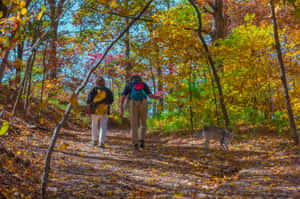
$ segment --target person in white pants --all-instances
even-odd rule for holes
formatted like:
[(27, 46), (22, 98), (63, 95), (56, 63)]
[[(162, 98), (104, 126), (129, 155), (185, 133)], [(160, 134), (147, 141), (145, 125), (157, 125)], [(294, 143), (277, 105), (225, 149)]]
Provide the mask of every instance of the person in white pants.
[[(99, 145), (102, 148), (104, 148), (104, 145), (106, 138), (107, 127), (108, 117), (107, 115), (97, 115), (93, 114), (92, 117), (92, 139), (91, 144), (95, 146), (96, 144), (95, 145), (98, 136), (96, 135), (99, 135)], [(99, 131), (99, 134), (98, 133)]]
[(96, 146), (97, 137), (98, 137), (99, 134), (99, 139), (98, 146), (103, 149), (105, 146), (104, 144), (106, 139), (107, 125), (108, 119), (108, 115), (110, 112), (110, 105), (112, 104), (113, 100), (113, 95), (110, 89), (106, 87), (105, 86), (105, 81), (103, 77), (99, 77), (96, 82), (96, 83), (95, 87), (91, 90), (88, 96), (87, 102), (89, 109), (89, 114), (93, 114), (91, 116), (92, 122), (91, 135), (92, 139), (91, 141), (91, 145)]

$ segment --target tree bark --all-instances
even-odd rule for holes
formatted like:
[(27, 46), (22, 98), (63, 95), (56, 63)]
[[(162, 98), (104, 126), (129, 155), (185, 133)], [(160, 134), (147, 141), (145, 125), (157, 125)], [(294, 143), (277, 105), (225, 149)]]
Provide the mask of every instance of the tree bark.
[(190, 118), (191, 130), (193, 133), (194, 129), (193, 116), (193, 109), (192, 105), (193, 101), (192, 90), (192, 75), (193, 67), (192, 69), (192, 64), (191, 62), (190, 71), (190, 76), (188, 80), (189, 86), (189, 98), (190, 104), (189, 108), (190, 112)]
[(58, 70), (57, 61), (57, 47), (58, 33), (57, 35), (58, 26), (61, 15), (63, 12), (63, 5), (65, 1), (66, 0), (60, 0), (56, 6), (56, 0), (48, 0), (49, 6), (50, 6), (50, 10), (51, 30), (51, 37), (52, 35), (50, 42), (50, 53), (48, 62), (50, 67), (49, 71), (48, 76), (49, 79), (53, 79), (56, 78)]
[(32, 72), (33, 66), (35, 61), (36, 53), (36, 48), (33, 53), (33, 55), (30, 65), (28, 73), (27, 82), (26, 99), (25, 97), (24, 109), (25, 117), (27, 112), (27, 110), (26, 112), (29, 102), (30, 94), (31, 90), (31, 86)]
[(203, 36), (201, 31), (202, 27), (202, 21), (201, 14), (194, 0), (189, 0), (189, 1), (194, 8), (197, 14), (199, 26), (198, 27), (198, 35), (202, 43), (206, 53), (207, 58), (209, 62), (215, 79), (217, 85), (219, 97), (219, 102), (221, 106), (225, 122), (225, 125), (227, 129), (230, 129), (230, 123), (227, 112), (226, 107), (224, 101), (224, 97), (222, 89), (220, 82), (220, 78), (219, 77), (213, 60), (205, 40)]
[[(58, 122), (52, 134), (51, 142), (48, 149), (45, 160), (42, 178), (41, 181), (42, 184), (41, 187), (42, 198), (45, 199), (46, 197), (46, 192), (48, 181), (49, 173), (50, 169), (51, 157), (57, 138), (57, 136), (65, 121), (68, 117), (69, 114), (71, 110), (71, 99), (65, 111), (65, 113), (63, 117), (59, 123)], [(81, 85), (76, 89), (74, 94), (77, 96), (86, 85), (89, 80), (91, 75), (98, 67), (100, 65), (107, 54), (117, 41), (119, 41), (130, 28), (143, 14), (148, 8), (153, 1), (154, 0), (150, 0), (145, 6), (141, 12), (127, 25), (116, 39), (112, 41), (110, 45), (108, 46), (97, 64), (90, 69)]]
[[(150, 69), (152, 82), (153, 86), (154, 92), (155, 93), (157, 89), (156, 86), (155, 77), (153, 71), (153, 67), (150, 63)], [(156, 116), (157, 115), (156, 111), (157, 113), (156, 108), (156, 100), (154, 100), (152, 106), (152, 116)]]
[(0, 18), (7, 18), (8, 14), (9, 14), (8, 9), (2, 1), (2, 0), (0, 2), (0, 11), (4, 12), (3, 13), (3, 16)]
[(290, 128), (292, 133), (292, 137), (294, 141), (294, 144), (297, 145), (299, 144), (299, 138), (297, 134), (297, 131), (293, 113), (288, 90), (286, 74), (285, 73), (285, 68), (283, 60), (282, 55), (281, 47), (278, 34), (278, 31), (276, 19), (276, 15), (273, 2), (274, 1), (270, 0), (270, 5), (271, 13), (273, 24), (274, 38), (275, 42), (275, 46), (279, 63), (280, 67), (280, 77), (282, 84), (284, 95), (286, 107), (288, 114), (290, 124)]
[(4, 74), (8, 59), (9, 53), (10, 53), (10, 49), (7, 49), (7, 51), (5, 51), (1, 64), (0, 69), (0, 86), (2, 83), (2, 81)]
[(211, 36), (213, 41), (217, 41), (218, 39), (226, 37), (225, 36), (225, 22), (223, 10), (223, 0), (213, 0), (212, 5), (214, 11), (213, 12), (212, 27)]
[(40, 96), (40, 103), (42, 103), (43, 99), (44, 88), (46, 75), (46, 55), (48, 43), (48, 41), (45, 46), (43, 58), (43, 63), (42, 61), (43, 65), (43, 73), (42, 86)]
[(15, 115), (17, 106), (19, 102), (21, 96), (24, 89), (26, 79), (27, 79), (29, 69), (32, 57), (33, 57), (33, 52), (29, 57), (27, 61), (25, 70), (24, 74), (24, 78), (23, 76), (21, 83), (20, 81), (18, 95), (15, 102), (14, 107), (13, 105), (12, 115)]
[[(18, 60), (22, 62), (23, 58), (24, 45), (24, 41), (22, 41), (19, 45), (18, 43), (17, 52), (17, 58), (20, 59)], [(20, 82), (21, 76), (20, 78), (21, 74), (20, 74), (21, 72), (21, 63), (19, 63), (20, 65), (17, 66), (16, 70), (16, 74), (15, 85), (17, 89), (18, 85)]]

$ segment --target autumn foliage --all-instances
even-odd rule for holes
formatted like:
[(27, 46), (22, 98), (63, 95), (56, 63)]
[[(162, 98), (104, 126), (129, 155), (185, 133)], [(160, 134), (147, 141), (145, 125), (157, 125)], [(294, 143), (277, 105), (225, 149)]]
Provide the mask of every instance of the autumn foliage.
[[(137, 14), (144, 8), (146, 0), (89, 0), (85, 1), (51, 0), (44, 1), (16, 0), (12, 1), (2, 0), (0, 6), (0, 139), (2, 146), (0, 150), (0, 156), (4, 163), (0, 165), (0, 198), (38, 198), (41, 170), (46, 150), (50, 142), (50, 133), (66, 114), (69, 104), (71, 108), (70, 117), (66, 120), (58, 147), (62, 154), (55, 154), (55, 168), (50, 175), (56, 183), (67, 182), (62, 186), (70, 194), (69, 174), (59, 167), (75, 167), (84, 171), (90, 171), (90, 177), (80, 177), (81, 188), (89, 182), (94, 169), (101, 174), (97, 168), (90, 165), (82, 165), (81, 155), (86, 157), (93, 149), (87, 147), (89, 119), (86, 114), (86, 95), (93, 85), (96, 78), (100, 75), (105, 77), (106, 85), (114, 92), (115, 102), (112, 107), (111, 125), (120, 129), (113, 135), (114, 139), (122, 139), (122, 132), (128, 132), (129, 122), (125, 119), (119, 117), (119, 108), (122, 90), (132, 74), (140, 74), (149, 85), (153, 94), (163, 96), (162, 101), (149, 101), (149, 111), (148, 126), (149, 132), (155, 132), (154, 138), (159, 140), (158, 144), (153, 143), (147, 154), (148, 162), (160, 161), (158, 168), (143, 168), (148, 180), (145, 186), (136, 178), (126, 181), (122, 170), (117, 171), (110, 180), (115, 185), (121, 186), (120, 192), (130, 190), (131, 194), (123, 195), (115, 188), (111, 188), (105, 180), (98, 178), (105, 186), (102, 196), (128, 197), (138, 195), (152, 196), (151, 192), (162, 196), (180, 198), (184, 196), (202, 198), (196, 190), (200, 186), (197, 180), (192, 180), (193, 176), (207, 175), (207, 190), (202, 183), (200, 190), (206, 190), (205, 194), (214, 197), (211, 191), (216, 184), (221, 190), (220, 196), (228, 196), (223, 192), (229, 187), (236, 196), (250, 196), (232, 190), (240, 178), (246, 179), (250, 174), (240, 175), (240, 171), (249, 167), (251, 172), (255, 173), (260, 160), (267, 159), (262, 165), (270, 169), (270, 173), (258, 181), (252, 181), (249, 189), (258, 191), (254, 186), (263, 184), (270, 197), (276, 197), (276, 193), (268, 190), (274, 177), (280, 182), (278, 175), (281, 171), (285, 180), (297, 174), (297, 161), (293, 162), (299, 155), (299, 150), (291, 146), (291, 139), (300, 139), (292, 133), (291, 120), (293, 120), (298, 131), (300, 124), (300, 47), (300, 2), (296, 0), (254, 0), (250, 1), (220, 0), (161, 0), (153, 1), (143, 15), (137, 19)], [(213, 151), (196, 153), (193, 142), (199, 143), (189, 136), (204, 125), (213, 125), (231, 129), (234, 133), (234, 144), (231, 148), (233, 152), (223, 160), (219, 152)], [(270, 2), (274, 5), (283, 64), (278, 59), (274, 37), (274, 24), (270, 9)], [(120, 154), (127, 156), (122, 147), (128, 146), (120, 140), (110, 142), (111, 150), (120, 150)], [(186, 171), (189, 176), (188, 180), (194, 191), (179, 191)], [(142, 155), (130, 154), (130, 170), (136, 165), (144, 167), (138, 160)], [(63, 189), (57, 190), (53, 181), (50, 185), (51, 198), (56, 194), (64, 198)], [(105, 172), (111, 168), (110, 163), (124, 165), (102, 157)], [(167, 186), (175, 182), (168, 169), (181, 177), (173, 177), (180, 181), (175, 189)], [(115, 42), (121, 32), (133, 19), (137, 21)], [(188, 164), (180, 170), (165, 162)], [(277, 170), (273, 164), (283, 163), (292, 171), (286, 171), (281, 167)], [(288, 111), (286, 92), (289, 96), (290, 107), (293, 114), (291, 119)], [(283, 68), (285, 72), (287, 91), (282, 87)], [(297, 182), (287, 180), (286, 182), (294, 191)], [(87, 162), (91, 164), (99, 164), (98, 157)], [(70, 158), (66, 163), (58, 159), (65, 155)], [(222, 161), (228, 163), (227, 167), (215, 169), (220, 166)], [(162, 183), (162, 187), (156, 188), (148, 184)], [(297, 193), (287, 191), (281, 196), (292, 195)], [(76, 93), (87, 77), (87, 82), (80, 91)], [(85, 195), (77, 190), (74, 197)], [(108, 46), (113, 43), (112, 47), (103, 58)], [(72, 151), (72, 146), (79, 150), (79, 155)], [(209, 57), (217, 69), (214, 73)], [(154, 151), (163, 148), (161, 156)], [(169, 144), (167, 148), (162, 144), (164, 139)], [(248, 186), (244, 184), (242, 193), (246, 192)], [(96, 66), (95, 71), (88, 77), (88, 73)], [(91, 193), (95, 194), (96, 187), (91, 187)], [(199, 40), (199, 33), (203, 35), (204, 41)], [(30, 185), (33, 191), (25, 190)], [(196, 14), (195, 7), (199, 10), (200, 15)], [(224, 108), (228, 114), (228, 119), (224, 114)], [(8, 176), (12, 176), (9, 181), (5, 180)], [(114, 144), (122, 146), (115, 149)], [(183, 152), (187, 147), (188, 155)], [(188, 167), (194, 172), (188, 173)], [(23, 178), (27, 185), (21, 183)], [(202, 20), (199, 25), (199, 15)], [(166, 156), (168, 161), (162, 161)], [(226, 124), (227, 118), (230, 124)], [(10, 184), (16, 183), (15, 187)]]

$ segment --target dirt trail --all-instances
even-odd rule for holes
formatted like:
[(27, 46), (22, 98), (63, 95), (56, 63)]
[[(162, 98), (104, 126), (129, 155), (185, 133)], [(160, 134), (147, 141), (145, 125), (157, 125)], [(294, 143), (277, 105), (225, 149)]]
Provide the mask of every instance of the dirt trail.
[[(300, 198), (300, 168), (299, 147), (295, 147), (285, 138), (270, 135), (266, 136), (258, 136), (247, 139), (236, 140), (230, 147), (230, 151), (221, 151), (218, 144), (212, 143), (210, 149), (204, 149), (203, 140), (197, 140), (190, 135), (180, 134), (163, 135), (155, 134), (148, 134), (146, 140), (146, 148), (138, 151), (132, 149), (129, 132), (128, 130), (110, 130), (107, 137), (106, 148), (102, 149), (89, 145), (90, 139), (90, 134), (88, 130), (77, 129), (69, 130), (63, 129), (59, 135), (52, 158), (51, 165), (50, 181), (48, 189), (49, 198), (62, 198), (66, 199), (89, 198), (235, 198)], [(31, 198), (39, 198), (39, 186), (45, 157), (51, 136), (51, 129), (43, 128), (29, 124), (20, 119), (16, 119), (11, 125), (10, 133), (1, 137), (0, 142), (1, 147), (0, 154), (1, 161), (0, 168), (0, 198), (22, 198), (22, 194)]]
[[(56, 193), (56, 197), (61, 198), (217, 198), (227, 198), (299, 198), (300, 184), (299, 179), (299, 156), (290, 154), (289, 151), (276, 151), (276, 143), (272, 143), (274, 151), (268, 150), (268, 146), (261, 144), (259, 140), (249, 141), (253, 143), (238, 143), (228, 152), (223, 151), (212, 145), (213, 149), (205, 150), (201, 142), (189, 137), (176, 138), (171, 136), (167, 137), (161, 137), (157, 135), (148, 135), (145, 149), (137, 151), (133, 150), (130, 144), (129, 131), (109, 131), (105, 150), (89, 145), (90, 137), (89, 132), (64, 131), (60, 137), (52, 162), (52, 175), (49, 190)], [(249, 150), (244, 149), (250, 146)]]

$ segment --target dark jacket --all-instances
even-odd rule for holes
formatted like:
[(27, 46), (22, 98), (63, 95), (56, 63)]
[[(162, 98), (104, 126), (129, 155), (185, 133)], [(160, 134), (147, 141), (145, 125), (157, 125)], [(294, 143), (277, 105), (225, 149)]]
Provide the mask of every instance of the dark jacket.
[[(113, 102), (113, 94), (110, 89), (106, 87), (101, 85), (97, 85), (92, 89), (88, 95), (87, 104), (90, 104), (91, 106), (91, 113), (94, 114), (96, 109), (98, 105), (103, 103), (107, 105), (108, 105), (108, 113), (106, 114), (110, 114), (110, 106)], [(106, 96), (102, 101), (98, 102), (93, 102), (99, 90), (104, 91), (106, 94)]]

